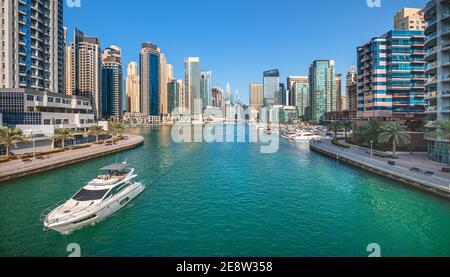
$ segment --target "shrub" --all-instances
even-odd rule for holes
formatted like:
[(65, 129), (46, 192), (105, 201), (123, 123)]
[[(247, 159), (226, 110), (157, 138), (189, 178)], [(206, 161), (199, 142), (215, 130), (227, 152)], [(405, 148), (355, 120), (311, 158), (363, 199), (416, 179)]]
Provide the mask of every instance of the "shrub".
[(339, 147), (343, 148), (350, 149), (351, 147), (347, 145), (341, 143), (337, 140), (332, 140), (332, 144)]

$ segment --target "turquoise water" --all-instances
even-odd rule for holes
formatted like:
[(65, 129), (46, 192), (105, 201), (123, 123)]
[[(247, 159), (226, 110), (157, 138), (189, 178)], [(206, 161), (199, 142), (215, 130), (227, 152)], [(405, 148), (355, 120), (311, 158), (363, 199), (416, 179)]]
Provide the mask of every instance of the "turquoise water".
[(82, 256), (367, 256), (366, 248), (369, 243), (380, 243), (382, 256), (450, 256), (450, 202), (414, 190), (310, 152), (307, 144), (296, 144), (283, 140), (277, 154), (260, 154), (260, 145), (247, 143), (218, 143), (176, 144), (171, 140), (169, 127), (130, 131), (145, 136), (145, 146), (119, 154), (119, 159), (127, 158), (128, 162), (136, 168), (140, 181), (146, 184), (147, 190), (129, 206), (105, 221), (66, 236), (50, 231), (44, 232), (39, 217), (42, 211), (53, 204), (71, 196), (87, 181), (96, 175), (99, 168), (116, 161), (116, 156), (106, 157), (0, 185), (0, 256), (67, 256), (66, 247), (69, 243), (79, 243)]

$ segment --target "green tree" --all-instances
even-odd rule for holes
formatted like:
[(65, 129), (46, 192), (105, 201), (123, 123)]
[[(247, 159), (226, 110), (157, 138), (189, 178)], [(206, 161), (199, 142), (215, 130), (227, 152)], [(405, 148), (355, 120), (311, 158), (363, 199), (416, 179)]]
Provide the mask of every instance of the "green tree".
[(123, 121), (117, 120), (112, 120), (108, 122), (108, 127), (109, 131), (113, 137), (114, 139), (114, 137), (122, 135), (125, 130), (125, 125)]
[(407, 133), (406, 129), (407, 127), (399, 124), (395, 122), (392, 123), (381, 128), (381, 132), (379, 136), (379, 142), (384, 143), (392, 143), (392, 151), (394, 156), (396, 154), (397, 146), (401, 143), (406, 144), (406, 145), (411, 143), (411, 138), (409, 134)]
[(345, 139), (346, 141), (348, 137), (348, 133), (352, 128), (352, 122), (350, 121), (344, 121), (343, 124)]
[(16, 147), (17, 147), (17, 143), (23, 142), (27, 142), (27, 140), (23, 134), (22, 130), (18, 129), (4, 128), (0, 130), (0, 145), (4, 145), (6, 149), (6, 156), (9, 157), (10, 153), (10, 149), (12, 145)]
[(105, 133), (105, 131), (103, 127), (98, 125), (94, 125), (89, 128), (88, 133), (90, 135), (94, 135), (96, 138), (96, 142), (98, 145), (99, 141), (99, 136)]
[(366, 124), (360, 127), (359, 131), (360, 133), (359, 135), (363, 142), (370, 143), (368, 142), (372, 141), (377, 144), (381, 128), (381, 123), (378, 119), (374, 118), (370, 118)]
[(71, 134), (71, 133), (70, 129), (62, 128), (56, 130), (54, 135), (53, 136), (53, 142), (57, 141), (61, 141), (61, 147), (64, 148), (65, 148), (65, 141), (69, 139), (73, 139), (73, 137)]
[(329, 128), (333, 131), (334, 135), (334, 141), (338, 140), (337, 139), (338, 132), (342, 130), (343, 126), (342, 122), (340, 121), (334, 120), (336, 121), (331, 121), (329, 125)]
[(450, 120), (440, 120), (435, 123), (434, 127), (436, 127), (437, 128), (433, 131), (428, 132), (426, 133), (426, 137), (435, 138), (435, 139), (440, 138), (447, 140), (450, 140)]

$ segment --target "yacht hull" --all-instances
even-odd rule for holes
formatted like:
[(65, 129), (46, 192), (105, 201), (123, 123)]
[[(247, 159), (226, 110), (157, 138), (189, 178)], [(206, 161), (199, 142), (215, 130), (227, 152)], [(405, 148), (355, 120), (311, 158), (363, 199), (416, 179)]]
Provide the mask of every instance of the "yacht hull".
[(109, 199), (100, 205), (95, 210), (89, 211), (89, 213), (79, 217), (71, 219), (70, 221), (66, 221), (48, 225), (44, 224), (46, 229), (50, 229), (63, 234), (69, 234), (76, 230), (77, 230), (89, 225), (92, 225), (105, 219), (113, 214), (117, 212), (128, 204), (145, 190), (145, 186), (140, 183), (134, 183), (123, 192), (110, 199)]

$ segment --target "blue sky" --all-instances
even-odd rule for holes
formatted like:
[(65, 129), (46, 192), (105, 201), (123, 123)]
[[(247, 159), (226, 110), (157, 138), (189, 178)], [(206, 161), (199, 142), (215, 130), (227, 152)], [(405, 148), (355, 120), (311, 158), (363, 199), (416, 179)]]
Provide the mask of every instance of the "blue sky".
[(311, 62), (316, 59), (335, 59), (338, 73), (345, 74), (347, 67), (356, 63), (356, 47), (365, 43), (373, 37), (378, 36), (393, 28), (393, 16), (401, 7), (424, 7), (428, 0), (381, 0), (382, 8), (369, 8), (364, 0), (195, 0), (81, 0), (81, 8), (65, 8), (64, 23), (69, 29), (68, 42), (73, 41), (73, 28), (78, 27), (87, 35), (99, 37), (103, 48), (113, 44), (122, 47), (124, 68), (131, 61), (138, 61), (141, 42), (153, 42), (159, 46), (175, 69), (175, 78), (183, 79), (183, 62), (185, 56), (200, 56), (202, 69), (213, 71), (213, 83), (225, 87), (225, 83), (229, 80), (233, 93), (237, 88), (243, 101), (248, 102), (248, 83), (252, 81), (261, 82), (263, 70), (279, 68), (281, 76), (281, 82), (286, 82), (287, 75), (306, 75)]

